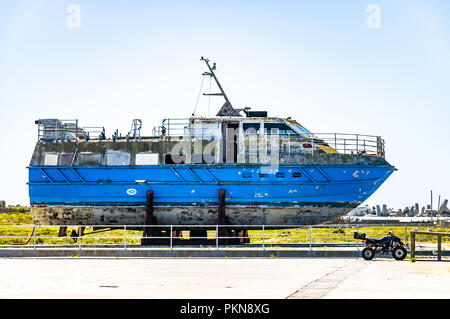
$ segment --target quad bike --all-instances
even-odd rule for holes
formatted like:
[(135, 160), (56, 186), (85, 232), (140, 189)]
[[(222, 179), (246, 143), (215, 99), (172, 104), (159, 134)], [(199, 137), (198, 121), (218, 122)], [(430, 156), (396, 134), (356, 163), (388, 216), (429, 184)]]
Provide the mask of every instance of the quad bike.
[(391, 232), (388, 233), (388, 236), (378, 239), (366, 238), (366, 234), (364, 233), (359, 234), (358, 232), (354, 232), (354, 238), (357, 239), (364, 240), (365, 247), (362, 251), (362, 257), (366, 260), (372, 260), (376, 254), (387, 254), (391, 253), (394, 259), (399, 260), (403, 260), (407, 255), (406, 245), (396, 236)]

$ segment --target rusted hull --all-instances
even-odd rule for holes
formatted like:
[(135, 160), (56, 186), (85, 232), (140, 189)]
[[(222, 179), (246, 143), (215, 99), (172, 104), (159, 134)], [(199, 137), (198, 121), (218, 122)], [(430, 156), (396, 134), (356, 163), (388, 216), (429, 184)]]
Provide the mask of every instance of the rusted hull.
[[(359, 205), (359, 202), (338, 204), (334, 203), (296, 207), (260, 207), (228, 206), (224, 209), (228, 225), (242, 225), (255, 226), (264, 224), (278, 226), (319, 224), (330, 221), (340, 217)], [(81, 206), (74, 207), (68, 206), (56, 206), (38, 207), (31, 207), (31, 211), (35, 224), (40, 225), (91, 225), (95, 226), (112, 225), (144, 225), (145, 206), (111, 207)], [(158, 225), (217, 225), (218, 207), (175, 207), (155, 206), (153, 212)]]

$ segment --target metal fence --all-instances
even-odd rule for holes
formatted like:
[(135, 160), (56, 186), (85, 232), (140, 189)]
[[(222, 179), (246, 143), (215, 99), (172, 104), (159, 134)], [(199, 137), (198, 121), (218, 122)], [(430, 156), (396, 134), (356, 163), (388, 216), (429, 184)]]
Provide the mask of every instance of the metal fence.
[(385, 141), (379, 136), (375, 136), (358, 134), (336, 133), (314, 133), (310, 139), (319, 146), (323, 142), (331, 147), (339, 153), (344, 154), (367, 155), (371, 155), (381, 157), (385, 157)]
[(84, 138), (86, 134), (78, 125), (78, 120), (74, 119), (63, 120), (55, 119), (42, 119), (35, 122), (38, 126), (38, 140), (47, 141), (53, 141), (76, 140), (79, 138)]
[[(342, 133), (311, 133), (293, 134), (289, 133), (283, 134), (256, 134), (248, 130), (239, 135), (242, 143), (251, 142), (254, 138), (258, 139), (258, 145), (265, 141), (267, 150), (271, 151), (271, 144), (275, 141), (281, 146), (276, 148), (282, 153), (294, 154), (299, 153), (313, 154), (319, 152), (385, 157), (385, 141), (379, 136)], [(62, 141), (95, 140), (106, 140), (105, 127), (78, 127), (78, 120), (41, 119), (35, 122), (38, 126), (38, 140), (51, 142)], [(222, 131), (219, 119), (213, 119), (197, 121), (191, 118), (174, 118), (163, 120), (162, 125), (154, 128), (152, 134), (152, 138), (164, 136), (171, 137), (196, 138), (210, 140), (216, 140), (220, 139)], [(143, 123), (139, 120), (133, 120), (133, 124), (130, 134), (135, 138), (139, 135)], [(273, 136), (280, 137), (274, 140)]]
[[(178, 247), (175, 241), (194, 239), (206, 240), (207, 244), (187, 245), (192, 246), (221, 249), (233, 247), (252, 247), (262, 249), (269, 247), (279, 247), (309, 249), (328, 247), (352, 247), (361, 250), (365, 245), (360, 241), (353, 239), (354, 232), (365, 233), (368, 238), (381, 238), (391, 231), (408, 245), (411, 231), (429, 231), (430, 235), (422, 234), (416, 235), (416, 251), (433, 249), (436, 245), (433, 241), (433, 232), (448, 231), (450, 227), (433, 226), (385, 225), (338, 224), (340, 225), (293, 225), (281, 230), (279, 226), (263, 225), (258, 226), (238, 225), (227, 226), (221, 225), (153, 225), (149, 226), (137, 225), (95, 225), (67, 226), (67, 236), (63, 237), (58, 236), (61, 226), (49, 225), (6, 225), (0, 226), (0, 248), (24, 247), (31, 248), (52, 248), (65, 247), (82, 249), (99, 247), (108, 248), (125, 249), (135, 247), (141, 247), (141, 240), (146, 238), (154, 240), (161, 239), (165, 240), (165, 245), (157, 244), (151, 246), (167, 249), (174, 249)], [(239, 245), (231, 245), (222, 243), (224, 239), (245, 240), (249, 243)], [(158, 230), (158, 235), (149, 237), (143, 237), (143, 228)], [(230, 233), (223, 235), (225, 229), (230, 229), (248, 230), (248, 232)], [(208, 228), (206, 234), (197, 237), (192, 230), (204, 229)], [(449, 243), (444, 241), (441, 250), (445, 250)], [(81, 226), (84, 230), (84, 235), (80, 231)], [(188, 227), (192, 231), (184, 231)], [(105, 228), (111, 231), (105, 232)]]
[(105, 139), (105, 127), (79, 127), (79, 123), (77, 119), (69, 119), (65, 120), (53, 119), (40, 119), (35, 122), (38, 126), (38, 140), (41, 141), (51, 142), (64, 141), (78, 141), (79, 139), (90, 140), (88, 139), (96, 140), (100, 140)]

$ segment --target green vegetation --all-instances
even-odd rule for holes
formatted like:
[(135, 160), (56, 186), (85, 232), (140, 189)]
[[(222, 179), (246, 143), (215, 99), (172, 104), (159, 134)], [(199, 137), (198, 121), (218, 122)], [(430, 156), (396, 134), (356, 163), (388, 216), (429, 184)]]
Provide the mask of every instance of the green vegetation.
[(5, 202), (0, 200), (0, 213), (29, 213), (30, 209), (27, 207), (18, 205), (14, 206), (5, 206), (7, 205), (2, 206), (1, 203), (1, 202)]
[[(265, 243), (311, 243), (338, 243), (354, 243), (358, 241), (353, 238), (354, 232), (365, 233), (368, 238), (380, 238), (390, 232), (392, 232), (406, 243), (410, 241), (410, 232), (415, 228), (422, 231), (426, 231), (428, 227), (409, 226), (405, 228), (405, 226), (373, 226), (355, 227), (357, 226), (349, 227), (341, 226), (337, 227), (317, 226), (311, 228), (311, 240), (310, 237), (310, 227), (292, 229), (274, 230), (264, 230), (264, 239)], [(251, 238), (251, 243), (261, 243), (263, 235), (261, 231), (252, 231), (248, 233)], [(436, 237), (431, 235), (416, 235), (417, 242), (436, 242)], [(434, 232), (450, 232), (450, 227), (432, 227)], [(360, 244), (363, 241), (359, 240)]]
[(4, 213), (0, 214), (0, 225), (28, 225), (33, 224), (31, 214), (29, 213), (24, 213), (16, 212), (14, 213)]
[[(255, 244), (261, 244), (264, 236), (265, 244), (314, 243), (353, 243), (357, 242), (353, 237), (354, 232), (366, 233), (367, 237), (379, 238), (391, 231), (404, 241), (409, 242), (410, 238), (410, 232), (415, 228), (419, 230), (426, 231), (428, 227), (411, 226), (406, 228), (402, 226), (381, 226), (353, 227), (341, 225), (335, 227), (323, 226), (288, 229), (271, 229), (259, 230), (249, 231), (250, 243)], [(71, 237), (72, 232), (78, 233), (78, 227), (68, 227), (67, 231), (68, 237), (58, 237), (59, 227), (37, 227), (34, 236), (30, 238), (32, 234), (34, 225), (28, 207), (13, 207), (17, 211), (0, 214), (0, 245), (23, 244), (29, 240), (28, 245), (38, 244), (51, 245), (79, 245), (78, 237)], [(107, 245), (116, 244), (139, 245), (142, 235), (142, 231), (118, 229), (111, 231), (89, 234), (95, 230), (87, 228), (81, 241), (81, 245)], [(417, 235), (416, 241), (422, 243), (436, 243), (436, 237), (429, 235)], [(432, 227), (435, 232), (450, 232), (450, 227)], [(215, 231), (208, 231), (208, 239), (215, 239)], [(188, 237), (190, 232), (184, 231), (183, 237)], [(8, 237), (20, 237), (18, 238), (6, 238)]]

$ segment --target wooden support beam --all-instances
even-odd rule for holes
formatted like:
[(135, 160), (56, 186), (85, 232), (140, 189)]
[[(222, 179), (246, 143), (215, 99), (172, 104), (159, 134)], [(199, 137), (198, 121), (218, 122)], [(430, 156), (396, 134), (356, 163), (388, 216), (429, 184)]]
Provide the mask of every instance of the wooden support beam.
[[(145, 212), (144, 224), (145, 226), (150, 225), (154, 225), (155, 219), (154, 221), (153, 210), (153, 190), (148, 190), (147, 193), (146, 214)], [(143, 237), (141, 240), (141, 245), (145, 245), (149, 243), (149, 238), (147, 237), (150, 237), (155, 233), (154, 228), (148, 227), (144, 227), (143, 232)]]
[(411, 254), (411, 259), (415, 258), (415, 234), (416, 236), (415, 232), (411, 232), (410, 239), (411, 237), (411, 249), (410, 256)]
[(218, 214), (217, 225), (219, 225), (218, 230), (219, 244), (225, 244), (229, 241), (226, 239), (220, 238), (223, 237), (228, 237), (230, 232), (228, 228), (226, 227), (219, 227), (222, 225), (226, 225), (225, 206), (225, 190), (220, 188), (219, 193), (219, 197)]

